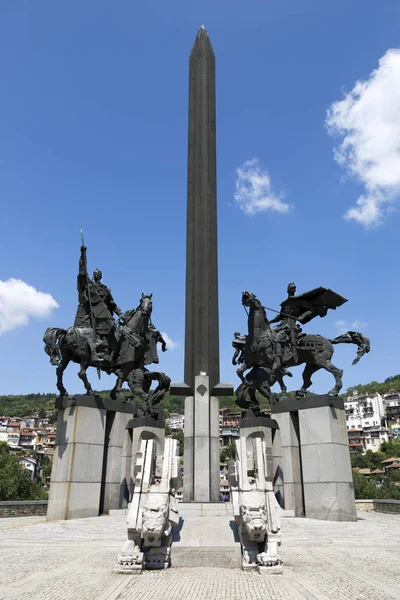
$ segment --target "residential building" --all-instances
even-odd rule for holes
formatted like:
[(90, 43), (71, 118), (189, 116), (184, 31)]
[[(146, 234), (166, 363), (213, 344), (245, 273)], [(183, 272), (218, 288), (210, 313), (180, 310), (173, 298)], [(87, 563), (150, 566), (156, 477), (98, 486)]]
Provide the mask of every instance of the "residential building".
[(8, 431), (19, 431), (21, 427), (21, 421), (16, 419), (11, 421), (8, 421), (7, 428)]
[(48, 433), (46, 430), (38, 429), (35, 431), (36, 437), (36, 443), (35, 450), (43, 450), (46, 446), (47, 445)]
[(352, 429), (348, 430), (348, 434), (349, 448), (351, 453), (362, 452), (365, 450), (365, 432), (361, 429)]
[(394, 438), (400, 438), (400, 419), (394, 422), (389, 422), (388, 424), (392, 434)]
[(224, 446), (232, 444), (239, 436), (239, 428), (241, 416), (241, 412), (233, 411), (227, 408), (223, 409), (220, 409), (220, 415), (219, 419), (220, 427), (220, 445)]
[(230, 485), (227, 479), (221, 479), (220, 482), (220, 488), (221, 500), (224, 496), (226, 500), (230, 500), (230, 492), (231, 490)]
[(53, 454), (54, 452), (55, 447), (56, 433), (48, 433), (47, 438), (47, 442), (45, 446), (45, 450), (46, 454)]
[(8, 445), (12, 448), (19, 447), (20, 436), (20, 432), (18, 431), (12, 431), (12, 430), (8, 432), (8, 442), (7, 440)]
[(184, 415), (176, 414), (172, 413), (165, 421), (166, 423), (169, 427), (171, 431), (175, 431), (184, 430)]
[(19, 457), (18, 463), (24, 468), (28, 470), (31, 476), (31, 479), (34, 479), (36, 473), (37, 463), (36, 459), (32, 457), (25, 456), (20, 458)]
[(20, 439), (19, 444), (22, 448), (29, 449), (35, 449), (36, 443), (36, 435), (34, 431), (28, 428), (24, 428), (20, 430)]
[(393, 457), (382, 461), (382, 465), (385, 473), (389, 473), (395, 471), (400, 471), (400, 457)]
[(370, 450), (377, 451), (382, 443), (389, 441), (389, 431), (387, 426), (385, 406), (382, 396), (378, 393), (368, 395), (366, 394), (359, 394), (356, 390), (352, 395), (345, 400), (345, 406), (346, 420), (350, 449), (353, 450), (362, 447), (363, 451)]
[(396, 390), (392, 390), (383, 396), (383, 400), (386, 408), (386, 413), (389, 430), (393, 437), (400, 438), (400, 392)]

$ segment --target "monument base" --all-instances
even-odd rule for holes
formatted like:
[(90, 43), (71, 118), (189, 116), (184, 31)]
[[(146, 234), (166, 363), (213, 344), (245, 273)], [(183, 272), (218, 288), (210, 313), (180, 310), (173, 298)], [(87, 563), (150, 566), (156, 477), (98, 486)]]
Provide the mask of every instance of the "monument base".
[(282, 572), (283, 568), (278, 549), (281, 544), (280, 525), (280, 514), (281, 510), (275, 496), (273, 485), (274, 475), (272, 449), (272, 432), (277, 430), (278, 426), (276, 421), (264, 415), (256, 415), (249, 409), (240, 421), (240, 437), (235, 443), (236, 455), (234, 464), (230, 467), (228, 478), (231, 488), (233, 511), (238, 530), (242, 556), (242, 570), (256, 570), (262, 567), (264, 574)]
[(160, 416), (156, 419), (145, 417), (134, 423), (132, 439), (132, 465), (131, 470), (134, 480), (134, 487), (127, 515), (127, 537), (121, 551), (118, 555), (118, 563), (114, 571), (134, 574), (139, 573), (144, 569), (164, 569), (171, 566), (172, 527), (179, 523), (177, 503), (174, 495), (180, 484), (179, 458), (177, 441), (169, 437), (165, 439), (164, 430), (164, 419)]
[(121, 469), (125, 429), (128, 422), (137, 411), (136, 404), (108, 399), (95, 395), (77, 395), (56, 398), (56, 407), (58, 411), (56, 442), (52, 470), (47, 516), (47, 520), (62, 520), (97, 516), (112, 509), (122, 508), (126, 494), (127, 483)]
[(182, 567), (197, 568), (197, 567), (239, 568), (241, 563), (241, 553), (236, 524), (233, 516), (231, 503), (214, 503), (210, 502), (206, 503), (183, 502), (178, 504), (180, 517), (179, 525), (173, 528), (173, 542), (171, 550), (172, 567)]
[(314, 395), (298, 399), (282, 399), (272, 409), (272, 413), (279, 425), (281, 436), (282, 452), (281, 467), (283, 474), (284, 485), (283, 500), (285, 509), (294, 510), (295, 516), (305, 516), (309, 518), (338, 521), (353, 521), (357, 519), (351, 466), (343, 399), (336, 398), (328, 395)]

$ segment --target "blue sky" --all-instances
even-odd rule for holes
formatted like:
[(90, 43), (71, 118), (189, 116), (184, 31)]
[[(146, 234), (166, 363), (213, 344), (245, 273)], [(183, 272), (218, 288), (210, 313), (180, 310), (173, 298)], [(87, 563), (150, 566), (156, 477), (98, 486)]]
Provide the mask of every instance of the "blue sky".
[[(354, 0), (350, 2), (232, 0), (152, 2), (86, 0), (69, 2), (4, 0), (0, 4), (0, 37), (3, 43), (0, 64), (0, 199), (1, 203), (0, 284), (0, 394), (55, 392), (55, 372), (43, 351), (42, 334), (48, 326), (69, 327), (73, 322), (77, 303), (76, 280), (80, 244), (79, 227), (83, 226), (90, 270), (99, 267), (122, 310), (136, 306), (142, 290), (154, 293), (153, 322), (177, 344), (161, 357), (160, 367), (176, 381), (183, 378), (188, 58), (198, 27), (205, 23), (216, 55), (221, 378), (238, 384), (231, 361), (233, 331), (246, 329), (246, 316), (241, 305), (241, 290), (254, 291), (266, 306), (277, 307), (285, 297), (287, 282), (296, 281), (299, 294), (322, 284), (349, 298), (348, 304), (305, 327), (307, 331), (333, 337), (356, 322), (371, 339), (371, 352), (352, 368), (355, 346), (336, 347), (333, 362), (345, 370), (344, 387), (400, 373), (398, 342), (400, 332), (398, 258), (399, 135), (400, 119), (398, 34), (400, 23), (399, 1)], [(251, 215), (245, 213), (235, 199), (238, 168), (244, 169)], [(51, 299), (34, 295), (30, 306), (28, 290), (10, 290), (9, 278), (17, 279), (54, 298), (60, 307), (50, 311)], [(322, 394), (332, 386), (330, 374), (316, 373), (312, 390)], [(72, 364), (64, 377), (70, 394), (83, 388)], [(4, 307), (17, 292), (22, 315)], [(105, 378), (98, 384), (93, 369), (89, 376), (99, 389), (113, 384)], [(299, 383), (302, 367), (297, 367), (293, 387)], [(277, 204), (288, 205), (288, 210), (274, 210)], [(18, 325), (31, 311), (28, 324)], [(257, 171), (249, 174), (248, 160)]]

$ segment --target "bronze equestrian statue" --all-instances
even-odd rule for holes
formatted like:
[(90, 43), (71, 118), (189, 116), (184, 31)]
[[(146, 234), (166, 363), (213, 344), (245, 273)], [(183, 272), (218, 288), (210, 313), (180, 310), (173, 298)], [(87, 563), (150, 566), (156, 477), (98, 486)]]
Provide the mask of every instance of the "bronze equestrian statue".
[[(321, 287), (299, 296), (295, 296), (296, 286), (292, 282), (288, 286), (288, 297), (281, 305), (281, 310), (274, 319), (268, 321), (266, 309), (253, 293), (245, 291), (242, 295), (242, 304), (248, 312), (248, 335), (242, 336), (236, 332), (232, 344), (235, 348), (234, 361), (240, 365), (237, 371), (242, 383), (236, 391), (238, 406), (259, 410), (256, 390), (268, 399), (271, 397), (270, 388), (277, 380), (283, 394), (287, 391), (282, 377), (292, 374), (285, 369), (305, 363), (303, 374), (303, 386), (295, 394), (303, 397), (312, 383), (311, 376), (320, 369), (324, 369), (333, 374), (336, 384), (327, 394), (337, 397), (342, 387), (342, 371), (330, 362), (334, 352), (333, 344), (354, 343), (358, 348), (357, 356), (352, 364), (356, 364), (362, 356), (370, 351), (370, 339), (358, 332), (348, 332), (333, 339), (328, 339), (316, 334), (305, 334), (300, 327), (317, 316), (324, 317), (330, 309), (335, 309), (345, 303), (346, 299), (331, 290)], [(276, 328), (272, 327), (272, 323), (280, 323)], [(251, 370), (245, 377), (244, 372)]]
[[(114, 300), (110, 290), (101, 282), (102, 274), (97, 268), (91, 280), (87, 273), (86, 248), (82, 243), (79, 263), (78, 284), (79, 303), (73, 327), (67, 329), (55, 328), (48, 328), (44, 335), (45, 351), (50, 357), (50, 362), (57, 367), (57, 387), (61, 396), (68, 395), (63, 383), (63, 373), (71, 361), (80, 364), (78, 376), (83, 381), (87, 394), (92, 394), (93, 390), (86, 373), (88, 367), (95, 367), (100, 371), (117, 376), (117, 382), (110, 395), (115, 398), (121, 393), (123, 382), (127, 382), (132, 394), (142, 400), (144, 414), (151, 414), (151, 407), (158, 403), (169, 389), (171, 379), (162, 372), (151, 372), (145, 367), (152, 363), (158, 363), (157, 343), (162, 343), (162, 350), (166, 351), (166, 343), (161, 334), (151, 323), (152, 305), (152, 294), (148, 295), (142, 293), (139, 304), (136, 309), (129, 310), (123, 313)], [(158, 381), (158, 387), (153, 391), (149, 391), (153, 381)], [(118, 318), (117, 324), (114, 319), (114, 313)]]

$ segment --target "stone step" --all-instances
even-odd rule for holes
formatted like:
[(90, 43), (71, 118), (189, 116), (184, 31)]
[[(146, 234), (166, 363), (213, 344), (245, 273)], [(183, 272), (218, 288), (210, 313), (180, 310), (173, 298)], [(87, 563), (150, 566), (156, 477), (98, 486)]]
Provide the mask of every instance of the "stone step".
[(109, 516), (122, 516), (127, 515), (128, 510), (126, 509), (128, 508), (122, 508), (120, 509), (110, 509), (108, 513)]
[(232, 505), (230, 502), (224, 503), (197, 503), (193, 502), (189, 503), (182, 502), (178, 504), (178, 510), (180, 515), (188, 515), (201, 517), (214, 516), (222, 516), (226, 515), (233, 516)]
[(241, 568), (241, 552), (239, 543), (234, 547), (204, 547), (192, 546), (194, 547), (187, 546), (181, 547), (174, 543), (171, 550), (171, 567), (202, 567), (237, 568)]
[[(172, 566), (191, 567), (204, 567), (239, 568), (241, 564), (241, 552), (236, 524), (232, 515), (227, 512), (231, 509), (231, 505), (227, 506), (222, 503), (217, 505), (204, 507), (204, 505), (193, 506), (186, 504), (181, 511), (182, 504), (179, 505), (179, 526), (173, 528), (173, 540), (171, 554)], [(219, 515), (214, 513), (220, 511)]]

